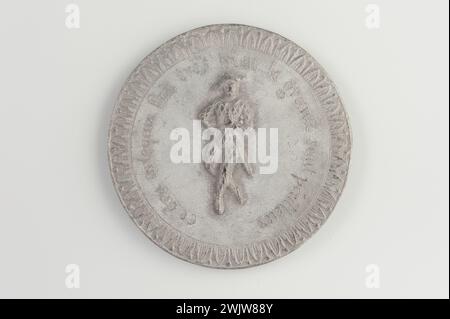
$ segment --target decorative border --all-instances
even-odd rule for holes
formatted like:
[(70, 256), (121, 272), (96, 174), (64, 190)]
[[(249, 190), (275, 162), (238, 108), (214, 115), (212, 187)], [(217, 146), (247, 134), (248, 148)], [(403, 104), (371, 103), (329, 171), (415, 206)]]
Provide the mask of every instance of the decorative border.
[[(120, 93), (112, 115), (108, 141), (109, 164), (114, 185), (123, 205), (134, 222), (153, 242), (173, 255), (186, 261), (206, 266), (220, 268), (243, 268), (263, 264), (281, 257), (296, 249), (322, 225), (331, 213), (345, 185), (350, 160), (351, 136), (347, 115), (334, 85), (320, 65), (304, 50), (294, 43), (273, 32), (245, 25), (226, 24), (206, 26), (186, 32), (173, 38), (145, 57), (128, 78)], [(305, 214), (300, 217), (295, 224), (277, 236), (245, 245), (232, 247), (211, 244), (198, 241), (180, 232), (162, 220), (152, 207), (148, 206), (132, 173), (131, 150), (131, 133), (135, 115), (144, 97), (160, 76), (167, 70), (180, 61), (204, 49), (213, 46), (236, 46), (264, 53), (280, 60), (297, 72), (309, 84), (328, 119), (331, 139), (330, 166), (324, 183), (316, 200)]]

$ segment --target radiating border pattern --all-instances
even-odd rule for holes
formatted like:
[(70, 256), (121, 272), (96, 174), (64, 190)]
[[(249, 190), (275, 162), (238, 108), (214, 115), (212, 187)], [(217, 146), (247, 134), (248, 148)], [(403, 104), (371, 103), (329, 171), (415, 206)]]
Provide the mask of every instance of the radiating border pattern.
[[(109, 164), (114, 185), (122, 203), (133, 220), (148, 237), (159, 246), (179, 258), (194, 263), (217, 268), (241, 268), (259, 265), (271, 261), (287, 254), (298, 247), (320, 227), (331, 213), (345, 185), (350, 160), (351, 136), (346, 113), (334, 85), (320, 65), (301, 47), (277, 34), (258, 28), (242, 25), (211, 25), (192, 30), (178, 36), (167, 42), (146, 57), (131, 74), (122, 89), (115, 106), (111, 121), (108, 143)], [(180, 232), (162, 220), (152, 208), (148, 206), (132, 173), (131, 150), (131, 133), (135, 116), (140, 105), (149, 90), (164, 72), (179, 62), (211, 46), (238, 47), (258, 51), (271, 56), (283, 62), (297, 72), (308, 83), (328, 120), (331, 142), (330, 165), (323, 185), (316, 200), (307, 211), (288, 229), (272, 238), (241, 246), (232, 247), (210, 244), (198, 241)]]

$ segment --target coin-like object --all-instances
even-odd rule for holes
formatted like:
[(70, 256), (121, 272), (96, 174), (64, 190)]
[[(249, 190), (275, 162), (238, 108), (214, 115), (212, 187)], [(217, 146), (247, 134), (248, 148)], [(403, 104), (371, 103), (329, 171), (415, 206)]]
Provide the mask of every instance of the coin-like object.
[(145, 57), (129, 77), (121, 91), (113, 111), (108, 140), (109, 163), (114, 185), (124, 207), (137, 226), (157, 245), (177, 257), (196, 264), (219, 268), (242, 268), (264, 264), (287, 254), (297, 248), (323, 224), (332, 212), (345, 184), (350, 160), (351, 138), (346, 112), (334, 85), (322, 67), (302, 48), (278, 34), (251, 26), (226, 24), (201, 27), (176, 36)]

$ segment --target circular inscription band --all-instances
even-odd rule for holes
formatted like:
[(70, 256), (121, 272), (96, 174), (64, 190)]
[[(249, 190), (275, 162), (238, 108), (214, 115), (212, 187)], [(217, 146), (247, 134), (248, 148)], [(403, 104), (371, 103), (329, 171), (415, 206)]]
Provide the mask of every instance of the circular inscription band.
[[(331, 213), (345, 185), (350, 159), (351, 139), (347, 116), (335, 87), (321, 66), (301, 47), (277, 34), (258, 28), (241, 25), (212, 25), (189, 31), (170, 40), (144, 58), (129, 77), (122, 89), (113, 111), (108, 140), (109, 163), (114, 185), (124, 207), (137, 226), (157, 245), (177, 257), (196, 264), (219, 268), (243, 268), (263, 264), (283, 256), (297, 248), (322, 225)], [(213, 129), (220, 133), (234, 128), (257, 133), (257, 161), (209, 163), (202, 152), (208, 142), (202, 135)], [(180, 149), (185, 152), (181, 160), (174, 159)], [(221, 148), (214, 148), (208, 155), (213, 155)]]

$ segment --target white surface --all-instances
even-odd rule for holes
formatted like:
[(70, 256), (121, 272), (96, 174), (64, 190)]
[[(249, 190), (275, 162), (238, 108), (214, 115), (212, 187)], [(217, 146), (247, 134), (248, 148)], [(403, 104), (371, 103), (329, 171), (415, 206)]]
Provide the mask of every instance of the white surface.
[[(326, 297), (449, 297), (448, 148), (449, 121), (448, 80), (448, 1), (371, 1), (380, 5), (381, 26), (377, 31), (365, 28), (366, 1), (245, 1), (241, 0), (213, 1), (71, 1), (79, 5), (81, 13), (81, 29), (69, 30), (65, 27), (65, 7), (70, 1), (30, 1), (2, 1), (0, 8), (1, 57), (0, 64), (1, 103), (0, 108), (1, 172), (0, 195), (0, 297), (151, 297), (155, 298), (236, 297)], [(337, 85), (351, 119), (354, 143), (349, 180), (340, 202), (324, 227), (300, 249), (276, 262), (248, 270), (227, 271), (204, 268), (181, 261), (164, 252), (151, 242), (135, 227), (122, 208), (112, 186), (107, 166), (106, 141), (108, 122), (114, 101), (126, 77), (144, 56), (171, 37), (192, 28), (213, 23), (239, 23), (257, 26), (279, 33), (303, 46), (323, 65)], [(68, 290), (65, 286), (65, 265), (77, 263), (81, 269), (81, 288)], [(368, 289), (365, 284), (367, 264), (377, 264), (380, 269), (380, 289)]]

